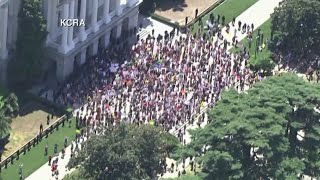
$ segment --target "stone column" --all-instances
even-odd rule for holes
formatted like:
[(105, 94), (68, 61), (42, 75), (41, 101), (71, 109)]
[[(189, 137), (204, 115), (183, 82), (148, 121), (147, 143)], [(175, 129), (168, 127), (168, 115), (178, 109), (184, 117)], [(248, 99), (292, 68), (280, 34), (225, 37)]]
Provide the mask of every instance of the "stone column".
[(131, 29), (138, 26), (138, 13), (134, 14), (133, 16), (129, 17), (129, 29)]
[[(73, 34), (73, 26), (72, 26), (68, 28), (68, 45), (71, 49), (72, 48), (74, 47)], [(75, 9), (75, 0), (70, 0), (70, 10), (69, 8), (70, 12), (68, 13), (70, 13), (69, 17), (70, 19), (74, 19)]]
[[(84, 19), (85, 21), (86, 17), (86, 1), (88, 0), (81, 0), (81, 6), (80, 15), (80, 19)], [(80, 37), (81, 41), (85, 41), (87, 37), (87, 35), (85, 31), (85, 26), (81, 26), (80, 29)]]
[(78, 0), (75, 0), (75, 16), (78, 20), (80, 17), (79, 15), (78, 17), (78, 13), (80, 15), (78, 11), (78, 7), (81, 5), (78, 3)]
[(121, 4), (121, 0), (117, 0), (116, 3), (116, 15), (118, 15), (119, 16), (122, 12)]
[(93, 43), (93, 54), (91, 55), (97, 55), (98, 53), (98, 47), (99, 41), (97, 40), (96, 39)]
[(104, 17), (103, 15), (104, 21), (105, 24), (109, 23), (111, 19), (110, 20), (109, 10), (110, 0), (104, 0), (103, 13)]
[(16, 3), (12, 0), (9, 0), (7, 4), (8, 8), (8, 22), (9, 22), (11, 23), (7, 23), (7, 49), (15, 46), (15, 43), (13, 41), (14, 22), (12, 21), (16, 20), (14, 18), (14, 4), (12, 3)]
[(104, 39), (105, 47), (109, 47), (108, 46), (110, 42), (110, 31), (108, 31), (105, 36)]
[(8, 54), (7, 47), (6, 48), (7, 40), (7, 35), (8, 11), (8, 4), (6, 4), (2, 7), (0, 7), (0, 18), (2, 22), (1, 25), (2, 23), (2, 28), (0, 36), (0, 59), (6, 59)]
[(83, 65), (86, 61), (86, 53), (87, 49), (85, 48), (84, 47), (81, 51), (80, 61), (80, 65)]
[(57, 28), (58, 22), (57, 10), (57, 6), (58, 0), (48, 0), (48, 19), (51, 20), (47, 23), (49, 28), (48, 33), (49, 31), (48, 38), (49, 36), (48, 41), (53, 40), (55, 37), (55, 33)]
[(121, 21), (118, 25), (117, 23), (117, 31), (116, 38), (119, 38), (121, 36), (122, 30), (122, 23)]
[(57, 60), (57, 69), (56, 73), (57, 77), (60, 82), (64, 81), (73, 71), (74, 62), (74, 58), (73, 56), (71, 57), (67, 57)]
[(47, 3), (47, 31), (50, 32), (51, 32), (51, 28), (53, 19), (52, 15), (53, 13), (52, 14), (53, 8), (52, 9), (53, 5), (53, 1), (52, 0), (48, 0)]
[(92, 9), (93, 8), (92, 14), (91, 18), (92, 16), (91, 23), (93, 32), (95, 32), (99, 29), (97, 24), (97, 20), (98, 4), (98, 0), (92, 0), (93, 5)]
[[(62, 28), (63, 32), (61, 41), (60, 52), (64, 53), (65, 54), (68, 50), (68, 31), (69, 27), (65, 26), (63, 27)], [(64, 19), (68, 19), (69, 15), (69, 4), (68, 2), (64, 2), (63, 7), (63, 14), (62, 18)]]

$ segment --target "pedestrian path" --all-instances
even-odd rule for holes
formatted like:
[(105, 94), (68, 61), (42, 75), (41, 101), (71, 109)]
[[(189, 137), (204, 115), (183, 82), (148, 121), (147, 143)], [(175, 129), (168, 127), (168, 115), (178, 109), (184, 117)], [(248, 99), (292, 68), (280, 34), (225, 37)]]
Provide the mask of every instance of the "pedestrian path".
[[(237, 26), (237, 22), (240, 21), (243, 23), (251, 24), (252, 23), (254, 24), (254, 28), (256, 29), (269, 19), (271, 14), (273, 13), (274, 8), (278, 6), (278, 4), (283, 0), (259, 0), (258, 2), (253, 5), (240, 15), (236, 18), (236, 23), (234, 28), (231, 23), (229, 24), (231, 28), (231, 29), (228, 34), (226, 31), (226, 26), (222, 31), (222, 35), (226, 38), (228, 42), (232, 42), (232, 38), (233, 36), (234, 30)], [(161, 177), (164, 178), (171, 178), (178, 177), (178, 171), (182, 172), (183, 168), (183, 164), (181, 162), (179, 165), (178, 163), (178, 168), (174, 167), (174, 172), (172, 173), (168, 171)], [(191, 137), (188, 131), (189, 130), (198, 128), (197, 122), (196, 120), (194, 124), (190, 125), (186, 128), (187, 130), (185, 135), (184, 138), (186, 140), (186, 144), (190, 143), (191, 141)], [(241, 32), (237, 32), (237, 38), (239, 42), (246, 37), (246, 33), (242, 34)], [(176, 162), (172, 159), (167, 158), (167, 167), (170, 167), (172, 162), (176, 165)], [(206, 121), (202, 122), (201, 127), (204, 127), (207, 123), (207, 113), (203, 111), (205, 114), (205, 120)], [(190, 161), (189, 157), (185, 161), (185, 169), (189, 165)], [(229, 50), (234, 46), (228, 46), (228, 50)]]
[[(243, 13), (238, 17), (237, 16), (236, 21), (240, 21), (244, 23), (254, 24), (256, 28), (263, 24), (266, 20), (270, 18), (270, 15), (281, 0), (260, 0), (252, 6)], [(140, 16), (138, 21), (142, 22), (142, 31), (144, 36), (148, 36), (145, 31), (151, 32), (153, 28), (156, 34), (164, 34), (164, 30), (170, 32), (172, 29), (172, 27), (163, 24), (150, 18), (151, 17), (146, 17)], [(57, 179), (51, 175), (51, 167), (46, 163), (36, 171), (27, 178), (27, 180), (35, 180), (42, 179), (46, 180)], [(71, 147), (69, 146), (66, 150), (66, 154), (64, 159), (59, 158), (59, 164), (58, 169), (59, 171), (59, 175), (58, 179), (62, 179), (66, 174), (70, 173), (70, 171), (66, 171), (65, 167), (69, 161), (71, 152)], [(227, 38), (228, 41), (231, 42), (234, 30), (229, 32), (231, 33), (227, 34), (224, 27), (222, 35)], [(175, 171), (172, 173), (165, 173), (163, 177), (166, 178), (177, 177), (179, 172)], [(242, 34), (238, 31), (237, 39), (240, 41), (245, 38), (246, 34)], [(190, 143), (191, 139), (190, 134), (186, 131), (185, 139), (186, 143)], [(194, 129), (198, 127), (196, 124), (193, 124), (189, 126), (188, 125), (187, 129)], [(201, 125), (203, 128), (207, 123), (207, 114), (205, 114), (205, 121)], [(178, 166), (178, 170), (182, 171), (182, 162)], [(185, 162), (186, 166), (190, 163), (189, 158)], [(170, 165), (172, 160), (168, 159), (168, 163), (170, 160), (170, 164), (167, 167)], [(232, 46), (229, 46), (228, 49), (232, 49)], [(61, 157), (61, 152), (58, 156)], [(201, 112), (205, 113), (205, 110)], [(194, 121), (197, 122), (197, 120)]]
[[(59, 179), (61, 179), (68, 173), (72, 172), (75, 169), (73, 169), (70, 171), (69, 171), (65, 168), (67, 165), (70, 159), (71, 155), (71, 146), (70, 146), (66, 148), (65, 155), (63, 159), (60, 157), (62, 157), (62, 153), (60, 152), (58, 156), (55, 156), (51, 159), (54, 160), (57, 158), (59, 159), (58, 162), (58, 166), (59, 176), (58, 174)], [(52, 166), (49, 166), (48, 162), (45, 164), (32, 174), (28, 177), (27, 176), (26, 180), (37, 180), (41, 179), (46, 180), (56, 180), (56, 176), (52, 176), (51, 167)]]

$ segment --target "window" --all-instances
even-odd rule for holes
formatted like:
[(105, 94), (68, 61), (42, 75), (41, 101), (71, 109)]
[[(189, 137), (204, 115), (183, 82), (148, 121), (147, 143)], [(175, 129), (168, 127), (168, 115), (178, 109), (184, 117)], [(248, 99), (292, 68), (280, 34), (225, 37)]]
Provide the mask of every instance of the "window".
[(110, 0), (109, 9), (109, 13), (110, 13), (116, 9), (116, 6), (117, 0)]

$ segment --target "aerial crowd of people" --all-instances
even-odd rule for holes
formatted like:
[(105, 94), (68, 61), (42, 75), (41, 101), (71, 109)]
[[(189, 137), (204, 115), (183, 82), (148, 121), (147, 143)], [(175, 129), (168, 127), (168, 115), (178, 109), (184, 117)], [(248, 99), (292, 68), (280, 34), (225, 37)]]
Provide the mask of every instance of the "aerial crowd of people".
[[(77, 78), (68, 82), (60, 92), (56, 94), (54, 101), (78, 109), (75, 113), (77, 128), (86, 127), (86, 131), (82, 131), (76, 136), (75, 147), (72, 143), (71, 157), (75, 154), (90, 133), (100, 133), (112, 127), (121, 122), (140, 124), (148, 124), (161, 127), (166, 131), (177, 135), (181, 143), (186, 144), (185, 136), (187, 123), (191, 124), (195, 123), (199, 125), (206, 120), (204, 112), (207, 107), (213, 107), (219, 98), (222, 89), (235, 88), (238, 92), (243, 91), (255, 82), (263, 79), (263, 73), (251, 71), (247, 63), (250, 57), (249, 50), (245, 47), (238, 53), (229, 53), (230, 46), (239, 46), (238, 35), (245, 34), (250, 42), (253, 40), (254, 25), (233, 21), (222, 29), (224, 18), (220, 22), (211, 15), (206, 23), (206, 27), (199, 21), (200, 28), (194, 33), (193, 28), (188, 28), (184, 34), (179, 33), (179, 29), (173, 29), (170, 33), (166, 31), (163, 35), (154, 36), (154, 31), (145, 39), (137, 38), (137, 42), (132, 46), (125, 44), (109, 47), (87, 61), (81, 68)], [(176, 170), (179, 176), (185, 173), (185, 159), (183, 163), (183, 171), (178, 170), (178, 164), (168, 164), (164, 158), (160, 163), (165, 173), (167, 169), (172, 172)], [(263, 33), (259, 35), (257, 48), (264, 48)], [(193, 157), (189, 157), (192, 170), (196, 171), (196, 165)], [(57, 158), (51, 165), (53, 172), (57, 172)], [(223, 34), (231, 35), (233, 39), (229, 42)]]
[[(166, 33), (163, 37), (157, 38), (153, 36), (140, 40), (130, 48), (126, 46), (110, 48), (89, 60), (82, 71), (80, 78), (67, 84), (58, 98), (57, 102), (80, 109), (80, 114), (86, 114), (83, 118), (79, 116), (79, 121), (96, 127), (100, 125), (109, 126), (121, 121), (125, 121), (138, 124), (151, 123), (162, 127), (167, 131), (177, 127), (187, 121), (193, 121), (193, 115), (200, 113), (201, 109), (213, 105), (219, 97), (221, 90), (233, 86), (240, 90), (244, 90), (245, 86), (252, 84), (257, 78), (246, 66), (249, 55), (247, 51), (237, 54), (228, 53), (227, 49), (230, 43), (226, 41), (222, 35), (221, 25), (216, 25), (218, 33), (203, 33), (201, 29), (193, 35), (190, 30), (186, 33), (178, 36), (173, 33)], [(86, 113), (89, 108), (92, 110), (90, 114)], [(234, 27), (236, 33), (238, 29)]]
[[(234, 22), (226, 29), (222, 29), (222, 24), (210, 16), (210, 20), (207, 24), (208, 32), (201, 28), (195, 33), (189, 27), (184, 34), (179, 34), (179, 30), (173, 29), (170, 33), (165, 32), (164, 36), (160, 35), (156, 37), (153, 32), (145, 39), (139, 39), (132, 47), (125, 44), (109, 47), (87, 61), (80, 71), (76, 79), (68, 82), (60, 92), (54, 98), (55, 102), (78, 109), (75, 113), (77, 127), (87, 127), (87, 132), (99, 133), (108, 128), (112, 127), (121, 121), (138, 124), (149, 124), (153, 126), (158, 126), (169, 132), (177, 134), (181, 143), (185, 142), (185, 123), (196, 123), (200, 126), (204, 119), (203, 111), (208, 107), (213, 107), (219, 98), (220, 94), (223, 89), (234, 87), (239, 91), (243, 91), (249, 86), (262, 78), (259, 73), (253, 73), (247, 65), (250, 55), (247, 49), (235, 54), (229, 52), (228, 48), (237, 41), (237, 34), (251, 35), (253, 31), (253, 25), (238, 28)], [(232, 35), (233, 42), (228, 42), (224, 36), (222, 31)], [(181, 126), (184, 126), (184, 130), (180, 130)]]

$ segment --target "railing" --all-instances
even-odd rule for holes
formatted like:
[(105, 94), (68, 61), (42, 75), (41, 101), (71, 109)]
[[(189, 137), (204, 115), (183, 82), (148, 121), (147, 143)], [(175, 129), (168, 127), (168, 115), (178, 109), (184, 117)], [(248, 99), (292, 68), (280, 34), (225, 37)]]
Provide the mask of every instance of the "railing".
[[(208, 105), (207, 105), (201, 109), (200, 108), (200, 112), (199, 113), (195, 112), (192, 116), (191, 114), (191, 120), (194, 116), (195, 117), (194, 119), (195, 121), (193, 123), (197, 121), (201, 115), (207, 111), (208, 107)], [(173, 130), (172, 134), (177, 135), (179, 131), (179, 130), (183, 129), (185, 125), (188, 126), (193, 125), (190, 123), (191, 122), (186, 120), (181, 126), (174, 131)]]
[[(214, 9), (224, 2), (226, 0), (220, 0), (216, 2), (208, 8), (202, 12), (194, 19), (188, 21), (186, 26), (184, 23), (180, 24), (179, 22), (175, 22), (165, 17), (158, 15), (154, 13), (148, 14), (149, 15), (154, 19), (159, 21), (170, 26), (174, 27), (178, 27), (182, 30), (186, 28), (186, 27), (190, 27), (198, 21), (199, 19), (204, 17), (205, 16)], [(189, 15), (188, 17), (190, 17)]]
[(71, 121), (71, 118), (70, 121), (67, 115), (64, 115), (58, 119), (52, 124), (43, 130), (43, 135), (40, 136), (39, 134), (34, 137), (22, 146), (16, 151), (11, 154), (2, 161), (0, 163), (0, 174), (3, 167), (4, 168), (6, 169), (9, 163), (13, 164), (14, 160), (19, 160), (19, 156), (22, 154), (24, 155), (28, 152), (26, 151), (30, 151), (31, 147), (35, 147), (41, 140), (43, 137), (47, 138), (50, 133), (59, 128), (59, 127), (62, 123), (62, 127), (64, 127), (64, 124), (67, 122)]

